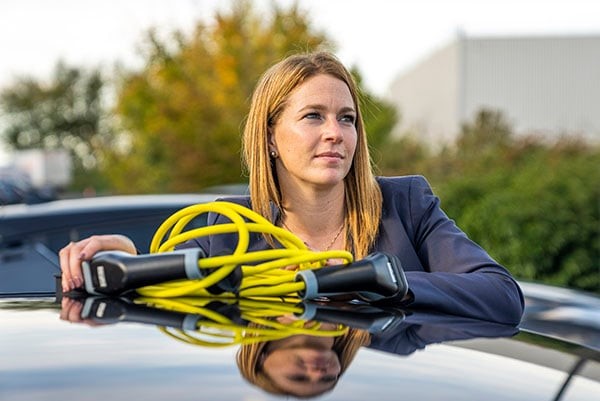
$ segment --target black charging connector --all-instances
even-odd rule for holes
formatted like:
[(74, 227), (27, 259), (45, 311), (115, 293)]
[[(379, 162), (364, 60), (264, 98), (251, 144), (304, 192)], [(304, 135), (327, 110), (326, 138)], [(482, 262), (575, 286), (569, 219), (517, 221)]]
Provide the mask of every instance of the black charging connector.
[(305, 289), (298, 294), (305, 300), (349, 294), (354, 294), (363, 301), (371, 302), (394, 297), (404, 298), (408, 291), (408, 284), (399, 259), (393, 255), (381, 252), (375, 252), (362, 259), (346, 265), (331, 266), (315, 270), (304, 270), (297, 273), (295, 281), (304, 281)]
[[(144, 304), (135, 303), (131, 299), (124, 297), (89, 296), (82, 299), (83, 303), (81, 318), (91, 320), (99, 324), (112, 324), (124, 322), (148, 324), (186, 330), (196, 330), (199, 322), (212, 320), (201, 314), (188, 313), (172, 310), (161, 309)], [(249, 322), (242, 319), (239, 307), (235, 304), (229, 304), (215, 300), (202, 307), (215, 314), (225, 317), (235, 324), (245, 325)]]
[[(197, 262), (206, 256), (200, 247), (163, 253), (144, 255), (132, 255), (119, 251), (106, 251), (97, 253), (91, 260), (82, 263), (85, 289), (88, 294), (103, 295), (119, 295), (134, 289), (163, 282), (186, 279), (202, 279), (215, 269), (200, 269)], [(307, 300), (338, 295), (353, 295), (367, 302), (372, 302), (395, 297), (402, 298), (408, 292), (408, 285), (399, 260), (394, 255), (378, 252), (347, 265), (332, 266), (315, 270), (305, 270), (298, 272), (295, 279), (304, 282), (306, 288), (298, 293), (303, 299)], [(224, 279), (207, 289), (211, 294), (218, 294), (222, 292), (237, 292), (242, 278), (241, 270), (238, 266)]]
[(310, 301), (301, 303), (304, 308), (303, 312), (297, 315), (298, 318), (304, 320), (313, 320), (341, 324), (354, 328), (365, 330), (372, 334), (380, 334), (399, 324), (404, 320), (405, 316), (404, 312), (400, 310), (391, 308), (385, 309), (366, 304), (358, 305), (353, 304), (340, 306), (341, 305), (326, 303), (315, 303)]
[(200, 248), (194, 248), (164, 253), (144, 255), (132, 255), (119, 251), (106, 251), (97, 253), (90, 261), (83, 261), (82, 266), (85, 289), (89, 294), (104, 295), (117, 295), (136, 288), (159, 283), (182, 279), (192, 279), (203, 278), (197, 264), (200, 259), (206, 256)]

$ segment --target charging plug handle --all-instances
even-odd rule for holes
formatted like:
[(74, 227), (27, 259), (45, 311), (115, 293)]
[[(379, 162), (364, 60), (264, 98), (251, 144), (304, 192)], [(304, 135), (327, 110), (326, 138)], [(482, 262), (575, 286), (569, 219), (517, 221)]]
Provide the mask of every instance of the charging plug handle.
[(303, 302), (304, 309), (302, 313), (295, 315), (302, 320), (312, 320), (341, 324), (354, 328), (365, 330), (372, 334), (377, 334), (382, 333), (390, 327), (394, 327), (404, 319), (404, 314), (401, 310), (384, 309), (370, 305), (353, 305), (349, 308), (328, 305), (329, 303), (319, 304), (312, 302)]
[(82, 267), (86, 292), (91, 294), (102, 295), (117, 295), (132, 289), (163, 282), (187, 278), (192, 279), (201, 278), (198, 266), (198, 260), (206, 255), (200, 248), (194, 248), (164, 253), (144, 255), (133, 255), (119, 251), (105, 251), (97, 253), (90, 261), (83, 262)]
[(330, 266), (315, 270), (304, 270), (297, 273), (296, 281), (303, 280), (306, 288), (298, 294), (304, 299), (308, 300), (317, 298), (348, 294), (354, 294), (364, 301), (371, 302), (394, 297), (402, 298), (408, 292), (408, 284), (400, 262), (396, 256), (381, 252), (375, 252), (360, 260), (347, 265)]

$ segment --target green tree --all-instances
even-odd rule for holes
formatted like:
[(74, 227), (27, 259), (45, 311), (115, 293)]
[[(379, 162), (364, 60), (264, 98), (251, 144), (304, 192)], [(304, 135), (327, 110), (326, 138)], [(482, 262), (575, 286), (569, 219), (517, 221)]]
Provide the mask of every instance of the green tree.
[(474, 150), (489, 152), (493, 154), (510, 143), (512, 136), (512, 129), (506, 120), (505, 117), (501, 111), (483, 108), (477, 112), (473, 122), (467, 122), (462, 124), (461, 131), (456, 144), (458, 156), (472, 155)]
[(249, 99), (258, 76), (271, 64), (294, 50), (313, 49), (326, 44), (325, 37), (312, 31), (305, 15), (295, 5), (288, 12), (274, 6), (270, 19), (258, 14), (252, 7), (250, 1), (234, 2), (232, 12), (216, 12), (213, 25), (198, 24), (190, 38), (176, 31), (170, 40), (161, 40), (151, 31), (146, 40), (146, 66), (143, 70), (124, 75), (119, 93), (117, 110), (129, 135), (130, 146), (115, 155), (108, 167), (115, 189), (121, 192), (177, 192), (194, 191), (206, 186), (242, 181), (239, 149), (241, 128), (249, 105)]
[(386, 139), (374, 153), (374, 157), (377, 162), (379, 170), (383, 175), (399, 175), (424, 174), (427, 164), (431, 157), (431, 153), (427, 147), (412, 137), (407, 135), (400, 138), (392, 138)]
[[(453, 148), (448, 150), (438, 159), (440, 166), (430, 166), (439, 174), (455, 174), (460, 172), (474, 175), (485, 174), (490, 171), (490, 167), (509, 152), (513, 137), (512, 128), (501, 111), (489, 109), (481, 109), (475, 115), (473, 121), (463, 123), (455, 144)], [(447, 164), (450, 159), (450, 165)]]
[(3, 122), (5, 127), (2, 132), (2, 139), (10, 149), (18, 150), (27, 149), (54, 149), (63, 148), (69, 150), (73, 158), (74, 176), (73, 189), (82, 189), (99, 179), (97, 171), (101, 149), (109, 145), (113, 134), (104, 111), (103, 99), (105, 84), (103, 77), (98, 69), (86, 69), (66, 66), (63, 62), (58, 62), (49, 82), (37, 80), (31, 77), (22, 78), (0, 92), (0, 108), (3, 113)]
[[(146, 65), (142, 70), (124, 74), (119, 92), (117, 110), (127, 134), (124, 142), (127, 146), (117, 148), (105, 170), (115, 189), (120, 192), (179, 192), (194, 191), (207, 186), (244, 181), (241, 171), (240, 154), (240, 136), (252, 92), (259, 76), (275, 62), (292, 53), (319, 49), (334, 50), (334, 46), (323, 33), (315, 31), (310, 24), (308, 16), (297, 5), (284, 9), (273, 4), (268, 14), (257, 12), (249, 1), (232, 2), (231, 12), (217, 12), (212, 25), (199, 23), (191, 37), (176, 31), (169, 40), (162, 40), (152, 33), (145, 39)], [(368, 110), (369, 121), (367, 129), (379, 137), (385, 137), (385, 132), (392, 124), (382, 124), (391, 117), (376, 118), (384, 113), (391, 113), (377, 99), (369, 95)]]

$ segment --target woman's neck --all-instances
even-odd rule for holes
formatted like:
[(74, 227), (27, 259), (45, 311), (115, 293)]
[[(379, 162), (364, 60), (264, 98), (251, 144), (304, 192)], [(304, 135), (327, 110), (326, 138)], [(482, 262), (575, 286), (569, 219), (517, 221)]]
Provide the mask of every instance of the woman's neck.
[(338, 232), (344, 223), (344, 207), (345, 201), (344, 189), (343, 184), (326, 191), (288, 191), (282, 193), (282, 225), (307, 242), (312, 245), (319, 243), (322, 245), (327, 242)]

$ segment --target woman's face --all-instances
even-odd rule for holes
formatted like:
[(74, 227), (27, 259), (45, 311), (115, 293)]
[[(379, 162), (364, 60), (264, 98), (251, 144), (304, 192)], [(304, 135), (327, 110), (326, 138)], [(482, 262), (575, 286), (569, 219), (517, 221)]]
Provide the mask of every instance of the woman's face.
[(332, 350), (333, 338), (329, 337), (321, 337), (298, 335), (279, 340), (273, 341), (267, 347), (262, 364), (263, 371), (273, 382), (279, 388), (291, 394), (299, 396), (305, 396), (322, 393), (334, 387), (341, 371), (341, 366), (337, 354)]
[(269, 150), (276, 150), (279, 156), (275, 164), (280, 184), (294, 183), (298, 186), (330, 187), (341, 184), (351, 167), (357, 142), (357, 134), (355, 125), (356, 109), (348, 86), (342, 81), (330, 75), (320, 74), (309, 79), (292, 91), (282, 113), (269, 134)]

